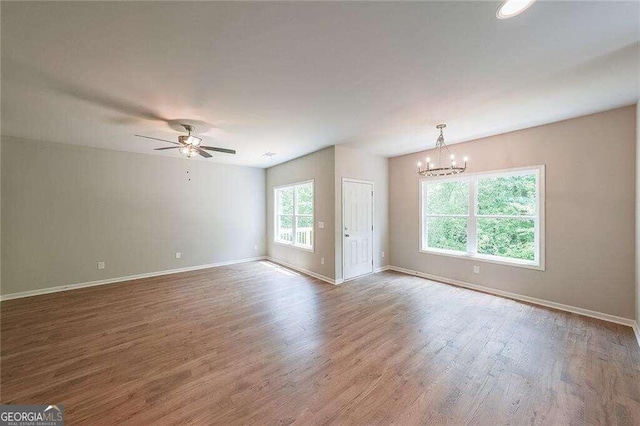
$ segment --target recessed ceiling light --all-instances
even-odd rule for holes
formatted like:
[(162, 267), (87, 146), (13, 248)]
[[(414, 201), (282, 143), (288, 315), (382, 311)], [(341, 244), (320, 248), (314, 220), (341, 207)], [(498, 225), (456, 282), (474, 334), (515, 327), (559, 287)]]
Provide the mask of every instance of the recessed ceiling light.
[(277, 155), (277, 153), (271, 152), (266, 152), (261, 156), (270, 157)]
[(520, 14), (529, 8), (533, 4), (535, 0), (506, 0), (498, 9), (495, 16), (499, 19), (506, 19), (511, 18)]

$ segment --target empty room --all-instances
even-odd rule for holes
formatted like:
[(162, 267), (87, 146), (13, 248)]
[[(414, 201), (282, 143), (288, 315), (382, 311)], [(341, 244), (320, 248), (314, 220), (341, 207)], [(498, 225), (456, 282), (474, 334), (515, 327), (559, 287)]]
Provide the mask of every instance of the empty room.
[(0, 425), (245, 425), (249, 424), (348, 425), (640, 425), (640, 1), (489, 0), (485, 1), (168, 1), (0, 1)]

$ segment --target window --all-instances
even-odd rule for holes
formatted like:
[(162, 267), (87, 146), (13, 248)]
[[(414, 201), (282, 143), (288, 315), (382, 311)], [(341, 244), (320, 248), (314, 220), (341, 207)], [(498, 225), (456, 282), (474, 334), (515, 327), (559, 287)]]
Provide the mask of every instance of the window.
[(275, 233), (274, 231), (275, 242), (294, 246), (313, 251), (314, 237), (314, 183), (312, 181), (274, 188), (275, 206)]
[(538, 167), (497, 172), (473, 174), (462, 177), (422, 180), (420, 185), (421, 197), (421, 251), (452, 256), (468, 257), (489, 262), (511, 264), (539, 269), (544, 269), (543, 239), (544, 235), (544, 165)]

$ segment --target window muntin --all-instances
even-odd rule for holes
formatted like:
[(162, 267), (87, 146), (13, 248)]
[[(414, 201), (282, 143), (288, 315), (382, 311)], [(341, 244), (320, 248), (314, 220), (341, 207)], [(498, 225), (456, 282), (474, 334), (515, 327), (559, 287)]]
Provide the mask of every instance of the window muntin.
[(543, 166), (533, 168), (469, 175), (461, 177), (421, 180), (421, 251), (456, 256), (477, 258), (483, 260), (544, 269), (542, 215), (544, 211), (542, 191), (544, 175)]
[(275, 242), (294, 246), (309, 250), (313, 250), (314, 240), (314, 185), (312, 181), (274, 188), (275, 208), (275, 227), (274, 238)]

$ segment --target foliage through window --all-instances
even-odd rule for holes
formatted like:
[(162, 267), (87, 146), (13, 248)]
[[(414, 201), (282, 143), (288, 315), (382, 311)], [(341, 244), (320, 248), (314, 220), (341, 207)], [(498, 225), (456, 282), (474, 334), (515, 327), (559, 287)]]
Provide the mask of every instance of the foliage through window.
[(287, 244), (307, 249), (313, 249), (314, 237), (314, 190), (313, 181), (287, 186), (279, 187), (274, 189), (275, 203), (275, 241), (279, 243)]
[(470, 175), (461, 177), (427, 180), (421, 180), (421, 202), (422, 220), (421, 251), (436, 252), (539, 267), (543, 266), (541, 260), (541, 214), (544, 210), (544, 200), (541, 193), (542, 166), (531, 169)]

